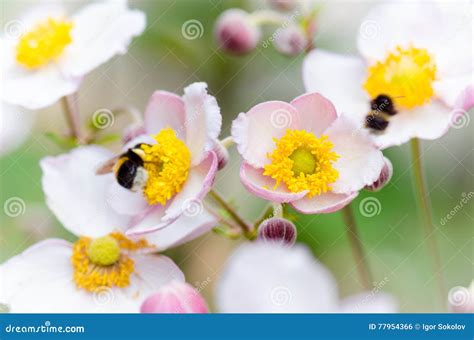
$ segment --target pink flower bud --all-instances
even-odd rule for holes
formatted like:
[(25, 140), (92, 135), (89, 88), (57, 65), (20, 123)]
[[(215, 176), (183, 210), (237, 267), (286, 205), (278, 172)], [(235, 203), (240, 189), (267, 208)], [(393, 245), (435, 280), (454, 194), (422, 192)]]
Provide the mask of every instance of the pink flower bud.
[(277, 35), (275, 41), (274, 45), (277, 50), (281, 53), (288, 56), (295, 56), (304, 51), (308, 44), (308, 41), (305, 34), (301, 28), (295, 25), (292, 25), (287, 27), (280, 30)]
[(208, 313), (208, 308), (204, 298), (200, 295), (198, 291), (189, 284), (175, 281), (161, 288), (155, 293), (148, 297), (142, 304), (140, 310), (141, 313)]
[(220, 170), (224, 168), (228, 162), (229, 158), (229, 154), (227, 148), (224, 146), (219, 142), (217, 142), (214, 147), (213, 150), (217, 156), (218, 162), (218, 170)]
[(388, 158), (384, 157), (385, 164), (380, 174), (378, 179), (375, 182), (370, 185), (365, 187), (366, 190), (374, 192), (381, 190), (390, 180), (393, 174), (393, 167), (391, 162)]
[(276, 9), (282, 11), (288, 11), (292, 9), (296, 6), (297, 2), (296, 0), (269, 0), (270, 6), (271, 6)]
[(218, 45), (227, 52), (237, 54), (244, 54), (249, 52), (255, 48), (260, 39), (261, 34), (258, 26), (251, 21), (248, 13), (239, 9), (230, 9), (222, 13), (218, 19), (215, 26), (215, 35)]
[(263, 221), (260, 225), (258, 229), (258, 239), (265, 241), (281, 243), (287, 245), (292, 245), (296, 242), (297, 231), (295, 225), (290, 221), (283, 218), (272, 217)]

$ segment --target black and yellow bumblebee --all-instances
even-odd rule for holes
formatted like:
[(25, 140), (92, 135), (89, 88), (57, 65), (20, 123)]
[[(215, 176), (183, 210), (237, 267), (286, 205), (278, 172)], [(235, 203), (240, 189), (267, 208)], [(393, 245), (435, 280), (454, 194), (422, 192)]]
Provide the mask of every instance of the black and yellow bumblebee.
[(130, 148), (125, 152), (107, 161), (96, 170), (96, 174), (101, 175), (113, 172), (119, 185), (134, 192), (143, 188), (146, 182), (148, 177), (146, 169), (144, 167), (144, 161), (145, 153), (141, 147), (141, 146), (146, 144), (141, 143), (136, 145), (132, 148)]
[(389, 123), (389, 117), (394, 116), (397, 112), (395, 108), (394, 104), (390, 96), (384, 94), (380, 94), (370, 102), (371, 112), (366, 116), (365, 123), (366, 127), (379, 132), (384, 130), (388, 127)]

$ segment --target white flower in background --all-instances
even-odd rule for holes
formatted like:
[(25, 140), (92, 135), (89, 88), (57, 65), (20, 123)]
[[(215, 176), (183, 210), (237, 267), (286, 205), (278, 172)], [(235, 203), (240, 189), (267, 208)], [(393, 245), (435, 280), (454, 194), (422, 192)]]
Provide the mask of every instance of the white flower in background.
[(7, 103), (1, 102), (0, 119), (0, 155), (6, 154), (19, 146), (27, 139), (34, 123), (34, 116), (21, 107), (5, 104)]
[[(131, 180), (127, 169), (121, 166), (120, 158), (114, 167), (117, 180), (110, 188), (108, 202), (120, 213), (133, 216), (128, 235), (137, 235), (162, 229), (162, 232), (174, 232), (163, 229), (178, 219), (182, 221), (189, 221), (191, 225), (182, 227), (191, 232), (199, 219), (208, 217), (206, 213), (201, 207), (201, 202), (212, 187), (218, 168), (218, 158), (214, 150), (221, 127), (220, 109), (215, 98), (207, 93), (207, 84), (200, 82), (185, 87), (183, 96), (164, 91), (155, 91), (149, 101), (144, 114), (144, 134), (133, 139), (125, 146), (125, 150), (134, 150), (135, 156), (143, 165), (137, 171), (140, 175)], [(199, 209), (194, 212), (189, 211), (195, 206)], [(200, 232), (210, 229), (209, 225)], [(137, 179), (140, 184), (135, 186)]]
[(30, 109), (38, 109), (52, 104), (62, 97), (77, 91), (83, 76), (118, 54), (124, 54), (133, 37), (142, 33), (145, 27), (145, 15), (141, 11), (128, 9), (126, 0), (109, 0), (88, 5), (73, 15), (68, 15), (63, 7), (45, 4), (39, 6), (17, 22), (23, 34), (15, 35), (5, 31), (1, 38), (2, 56), (2, 79), (6, 85), (2, 91), (2, 100), (8, 103), (23, 106)]
[(376, 6), (361, 23), (358, 39), (358, 48), (361, 56), (340, 55), (318, 49), (311, 52), (307, 57), (303, 66), (303, 77), (307, 92), (319, 92), (334, 102), (338, 111), (350, 116), (370, 131), (376, 142), (382, 148), (405, 143), (412, 138), (433, 139), (441, 137), (452, 124), (452, 117), (458, 96), (472, 81), (473, 68), (472, 59), (472, 2), (462, 0), (450, 2), (393, 1)]
[(11, 312), (138, 312), (143, 301), (173, 279), (184, 283), (184, 276), (172, 260), (155, 252), (191, 239), (215, 225), (215, 218), (204, 211), (198, 216), (178, 218), (170, 227), (155, 233), (134, 237), (124, 236), (131, 217), (117, 213), (107, 203), (108, 188), (115, 180), (112, 174), (101, 176), (94, 174), (97, 166), (112, 156), (111, 151), (95, 146), (83, 146), (63, 155), (45, 158), (41, 162), (43, 173), (42, 182), (47, 204), (65, 228), (79, 238), (74, 244), (58, 239), (48, 239), (33, 246), (21, 254), (10, 259), (0, 266), (0, 302), (8, 305)]
[(313, 257), (309, 249), (302, 245), (291, 247), (283, 246), (277, 243), (265, 242), (246, 243), (236, 250), (227, 263), (217, 284), (216, 299), (218, 310), (225, 313), (359, 313), (394, 313), (397, 309), (396, 303), (390, 295), (373, 291), (359, 294), (340, 300), (338, 296), (336, 281), (329, 271)]

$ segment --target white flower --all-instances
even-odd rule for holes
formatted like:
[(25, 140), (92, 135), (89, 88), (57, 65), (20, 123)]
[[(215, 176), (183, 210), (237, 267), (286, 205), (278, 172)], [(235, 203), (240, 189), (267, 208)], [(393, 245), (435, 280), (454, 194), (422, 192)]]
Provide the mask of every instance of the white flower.
[[(304, 61), (303, 76), (306, 90), (310, 92), (317, 91), (333, 101), (338, 111), (350, 116), (362, 126), (366, 126), (379, 146), (383, 148), (404, 143), (412, 138), (435, 139), (446, 133), (452, 123), (453, 108), (459, 95), (472, 81), (472, 9), (469, 1), (460, 1), (448, 2), (408, 1), (393, 1), (376, 6), (361, 23), (358, 39), (358, 48), (361, 56), (340, 55), (318, 49), (311, 52)], [(395, 109), (390, 108), (391, 103), (379, 95), (388, 96)]]
[(5, 104), (7, 103), (1, 102), (0, 119), (0, 155), (7, 153), (15, 149), (27, 139), (34, 123), (34, 116), (21, 107)]
[(296, 245), (292, 248), (269, 242), (246, 243), (237, 250), (228, 261), (217, 285), (216, 297), (218, 310), (225, 313), (331, 313), (335, 312), (344, 313), (391, 313), (396, 312), (397, 307), (393, 298), (389, 295), (375, 291), (358, 294), (341, 300), (338, 298), (337, 287), (335, 280), (329, 271), (313, 257), (309, 249), (302, 245)]
[(33, 10), (19, 21), (19, 27), (23, 33), (18, 36), (5, 31), (1, 38), (2, 56), (2, 77), (6, 85), (2, 91), (2, 100), (8, 103), (23, 106), (30, 109), (38, 109), (55, 103), (59, 98), (77, 91), (81, 81), (85, 75), (117, 54), (124, 54), (133, 37), (142, 33), (145, 27), (145, 15), (140, 11), (128, 9), (126, 0), (109, 0), (88, 5), (73, 15), (68, 15), (62, 7), (47, 5), (41, 5)]
[(199, 216), (179, 218), (168, 228), (158, 232), (138, 237), (128, 237), (124, 235), (132, 217), (118, 213), (108, 205), (108, 189), (115, 180), (113, 174), (98, 176), (94, 172), (100, 164), (112, 156), (111, 151), (95, 146), (83, 146), (63, 155), (45, 158), (41, 162), (43, 173), (42, 182), (47, 204), (65, 228), (79, 238), (74, 244), (58, 239), (48, 239), (33, 246), (21, 254), (12, 258), (0, 266), (0, 302), (7, 304), (12, 312), (139, 312), (140, 305), (150, 295), (174, 280), (184, 283), (184, 276), (177, 266), (169, 258), (154, 253), (160, 250), (184, 242), (215, 226), (215, 218), (204, 211)]

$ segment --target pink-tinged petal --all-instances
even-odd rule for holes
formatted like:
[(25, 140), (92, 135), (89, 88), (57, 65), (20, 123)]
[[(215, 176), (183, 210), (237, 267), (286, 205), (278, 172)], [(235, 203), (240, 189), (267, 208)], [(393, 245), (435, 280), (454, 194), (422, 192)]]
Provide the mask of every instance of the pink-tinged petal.
[(275, 148), (275, 143), (274, 138), (279, 139), (286, 133), (287, 129), (296, 129), (300, 128), (299, 118), (298, 113), (292, 105), (281, 101), (269, 101), (257, 105), (252, 108), (246, 113), (240, 113), (238, 117), (233, 121), (231, 133), (239, 152), (247, 163), (260, 169), (270, 161), (266, 155)]
[(442, 19), (439, 12), (433, 2), (421, 1), (396, 1), (394, 2), (387, 2), (374, 7), (361, 22), (357, 43), (359, 51), (363, 56), (371, 62), (378, 60), (384, 59), (389, 51), (393, 50), (397, 46), (407, 47), (411, 44), (420, 48), (427, 48), (431, 50), (443, 32)]
[(258, 169), (245, 162), (242, 163), (240, 170), (240, 178), (242, 183), (247, 190), (258, 197), (274, 202), (283, 203), (292, 202), (303, 198), (308, 192), (308, 190), (296, 193), (289, 192), (285, 187), (282, 183), (275, 189), (275, 180), (268, 176), (263, 175), (263, 169)]
[(163, 287), (146, 299), (142, 304), (140, 309), (141, 313), (208, 313), (208, 308), (204, 299), (194, 287), (186, 283), (176, 282), (171, 282), (171, 283)]
[(106, 198), (107, 202), (113, 210), (121, 214), (131, 216), (143, 213), (149, 206), (143, 195), (141, 190), (134, 192), (119, 185), (115, 179), (107, 189), (107, 194)]
[(460, 76), (441, 78), (434, 82), (433, 86), (436, 94), (438, 98), (444, 102), (447, 106), (452, 107), (456, 107), (457, 101), (470, 86), (472, 93), (472, 85), (473, 81), (472, 71)]
[(175, 221), (173, 220), (164, 220), (163, 218), (165, 215), (166, 210), (166, 206), (156, 205), (154, 206), (150, 206), (133, 216), (134, 217), (130, 220), (129, 227), (126, 232), (126, 235), (130, 237), (136, 237), (145, 235), (151, 233), (153, 233), (164, 228)]
[(144, 122), (146, 130), (149, 134), (156, 134), (165, 128), (171, 128), (176, 132), (176, 136), (182, 140), (185, 140), (186, 133), (185, 116), (185, 108), (183, 100), (175, 94), (165, 91), (155, 91), (150, 98), (144, 113)]
[(339, 313), (398, 313), (398, 304), (394, 297), (388, 294), (384, 293), (363, 292), (355, 295), (350, 296), (342, 300)]
[(321, 50), (315, 49), (308, 54), (304, 61), (303, 68), (303, 79), (306, 91), (320, 93), (334, 104), (338, 114), (343, 114), (357, 120), (364, 116), (370, 110), (370, 100), (362, 86), (366, 76), (366, 67), (362, 59), (357, 57), (346, 55), (342, 55)]
[(306, 197), (296, 201), (291, 202), (291, 206), (296, 210), (301, 213), (306, 214), (313, 214), (332, 213), (337, 211), (343, 208), (347, 205), (354, 199), (358, 196), (358, 192), (347, 194), (339, 194), (328, 192), (318, 196), (314, 196), (311, 198)]
[(309, 132), (311, 132), (317, 136), (321, 135), (326, 128), (338, 117), (334, 106), (331, 102), (321, 95), (317, 93), (309, 93), (300, 96), (293, 100), (290, 104), (296, 108), (299, 114), (300, 126)]
[(473, 108), (474, 106), (474, 85), (468, 85), (462, 92), (458, 97), (455, 104), (455, 108), (461, 109), (465, 111), (467, 111)]
[(185, 106), (186, 118), (185, 116), (186, 136), (186, 143), (191, 152), (192, 158), (192, 165), (196, 165), (200, 163), (205, 156), (205, 152), (211, 150), (220, 133), (222, 122), (222, 118), (220, 113), (220, 109), (215, 98), (207, 93), (207, 84), (202, 82), (198, 83), (194, 83), (185, 88), (183, 99)]
[(333, 167), (338, 171), (339, 176), (335, 183), (331, 184), (333, 193), (341, 193), (346, 194), (355, 192), (361, 189), (377, 180), (384, 165), (384, 160), (382, 152), (377, 148), (367, 134), (365, 130), (360, 129), (350, 120), (345, 117), (339, 117), (325, 132), (331, 142), (334, 144), (333, 151), (337, 153), (340, 157), (333, 163)]
[(385, 164), (378, 178), (375, 182), (370, 185), (366, 186), (365, 189), (372, 192), (376, 192), (381, 190), (391, 179), (393, 174), (393, 166), (391, 162), (388, 158), (384, 157), (384, 160)]
[(93, 146), (83, 146), (73, 150), (69, 153), (54, 157), (47, 157), (41, 160), (40, 165), (43, 172), (42, 183), (47, 205), (66, 229), (79, 236), (84, 235), (92, 237), (98, 237), (111, 232), (115, 229), (125, 227), (128, 222), (128, 217), (118, 213), (110, 207), (107, 201), (108, 188), (115, 182), (114, 174), (96, 175), (95, 171), (101, 164), (111, 158), (113, 154), (104, 148)]
[(191, 168), (187, 180), (179, 193), (175, 195), (166, 211), (165, 220), (169, 220), (174, 219), (186, 211), (191, 203), (196, 201), (199, 202), (205, 197), (212, 187), (217, 171), (218, 160), (216, 155), (213, 151), (209, 151), (204, 154), (204, 157), (198, 165)]
[(396, 145), (403, 144), (413, 138), (432, 140), (436, 139), (444, 135), (448, 130), (451, 125), (456, 124), (456, 118), (452, 118), (452, 114), (457, 112), (449, 108), (440, 101), (432, 101), (431, 103), (414, 109), (409, 111), (400, 111), (394, 116), (390, 117), (390, 121), (388, 127), (380, 134), (373, 134), (375, 142), (381, 149)]
[[(200, 236), (209, 231), (218, 224), (217, 218), (206, 210), (202, 202), (197, 200), (195, 201), (190, 201), (184, 213), (172, 223), (161, 229), (155, 232), (148, 233), (144, 236), (149, 243), (154, 245), (158, 251), (162, 251), (190, 241)], [(146, 218), (139, 224), (133, 230), (146, 228), (147, 223), (153, 225), (154, 222), (149, 219), (151, 218)]]

